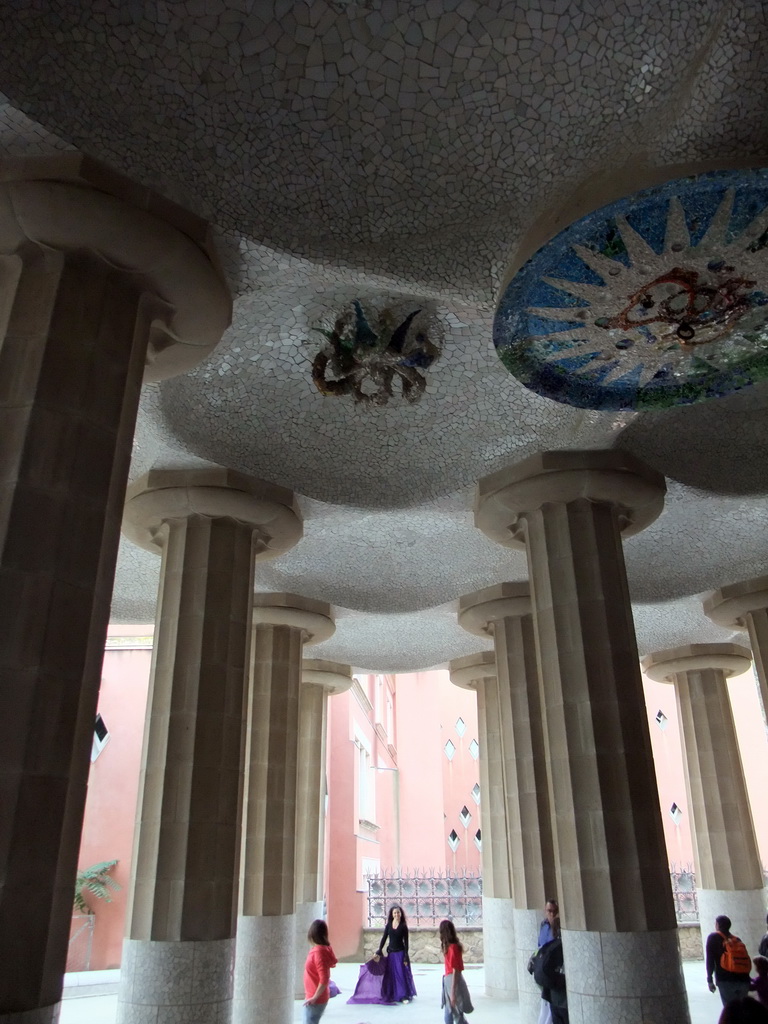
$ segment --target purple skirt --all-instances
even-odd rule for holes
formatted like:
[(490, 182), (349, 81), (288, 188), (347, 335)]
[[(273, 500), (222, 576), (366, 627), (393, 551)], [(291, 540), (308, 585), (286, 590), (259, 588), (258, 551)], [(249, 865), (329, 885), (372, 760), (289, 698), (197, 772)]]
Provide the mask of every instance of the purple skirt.
[(347, 1002), (351, 1004), (390, 1004), (413, 998), (416, 994), (410, 964), (405, 964), (404, 952), (394, 952), (376, 962), (372, 960), (361, 966), (358, 980), (354, 993)]

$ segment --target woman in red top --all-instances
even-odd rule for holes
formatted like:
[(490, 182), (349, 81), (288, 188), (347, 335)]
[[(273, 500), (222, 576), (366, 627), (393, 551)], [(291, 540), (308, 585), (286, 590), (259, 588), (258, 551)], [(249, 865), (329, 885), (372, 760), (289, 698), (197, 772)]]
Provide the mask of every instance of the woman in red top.
[(327, 923), (323, 920), (317, 919), (311, 923), (308, 934), (308, 940), (313, 944), (306, 959), (304, 974), (304, 985), (306, 1000), (304, 1004), (304, 1024), (318, 1024), (325, 1010), (330, 996), (330, 969), (336, 965), (337, 961), (329, 940)]
[(442, 1007), (444, 1011), (444, 1024), (466, 1024), (465, 1013), (472, 1012), (473, 1008), (463, 973), (463, 948), (458, 938), (453, 922), (448, 919), (440, 922), (439, 931), (445, 966), (443, 981)]

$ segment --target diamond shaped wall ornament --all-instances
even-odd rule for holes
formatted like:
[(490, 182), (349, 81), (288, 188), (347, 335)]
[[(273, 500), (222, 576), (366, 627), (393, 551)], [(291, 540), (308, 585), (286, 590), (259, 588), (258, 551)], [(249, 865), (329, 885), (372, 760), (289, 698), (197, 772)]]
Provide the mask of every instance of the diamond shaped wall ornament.
[(494, 324), (494, 344), (505, 367), (530, 389), (547, 398), (579, 407), (608, 410), (648, 410), (724, 396), (768, 377), (768, 169), (709, 173), (676, 180), (638, 192), (586, 215), (548, 241), (513, 277), (500, 301)]
[(312, 380), (321, 394), (328, 396), (352, 395), (358, 403), (384, 405), (396, 394), (395, 385), (406, 401), (413, 403), (420, 399), (426, 388), (426, 379), (421, 371), (428, 369), (441, 353), (434, 329), (428, 331), (427, 317), (419, 307), (403, 315), (386, 308), (373, 317), (366, 314), (360, 301), (356, 299), (349, 310), (339, 316), (330, 330), (322, 327), (312, 328), (326, 338), (326, 344), (315, 356), (312, 366)]

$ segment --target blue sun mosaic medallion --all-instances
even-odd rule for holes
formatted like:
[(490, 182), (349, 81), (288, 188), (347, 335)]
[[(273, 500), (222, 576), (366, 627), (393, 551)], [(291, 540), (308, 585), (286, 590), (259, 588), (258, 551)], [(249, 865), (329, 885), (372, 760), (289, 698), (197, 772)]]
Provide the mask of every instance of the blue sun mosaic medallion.
[(675, 180), (634, 194), (586, 215), (546, 243), (514, 276), (502, 296), (494, 321), (494, 344), (504, 365), (522, 383), (542, 396), (579, 407), (606, 410), (641, 410), (668, 407), (723, 396), (768, 377), (768, 169), (711, 173)]

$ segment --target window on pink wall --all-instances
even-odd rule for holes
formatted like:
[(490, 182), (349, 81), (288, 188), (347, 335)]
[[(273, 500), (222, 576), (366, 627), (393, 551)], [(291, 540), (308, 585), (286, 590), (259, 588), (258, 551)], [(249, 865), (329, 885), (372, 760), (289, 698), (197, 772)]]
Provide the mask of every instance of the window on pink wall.
[(101, 714), (97, 713), (95, 721), (91, 755), (91, 763), (97, 759), (108, 742), (110, 738), (110, 734), (108, 729)]
[(359, 891), (367, 891), (367, 881), (369, 877), (380, 875), (381, 869), (380, 859), (376, 858), (363, 857), (361, 861), (362, 883)]
[(375, 822), (376, 818), (375, 785), (375, 778), (370, 749), (359, 734), (354, 741), (357, 749), (358, 769), (358, 819)]

